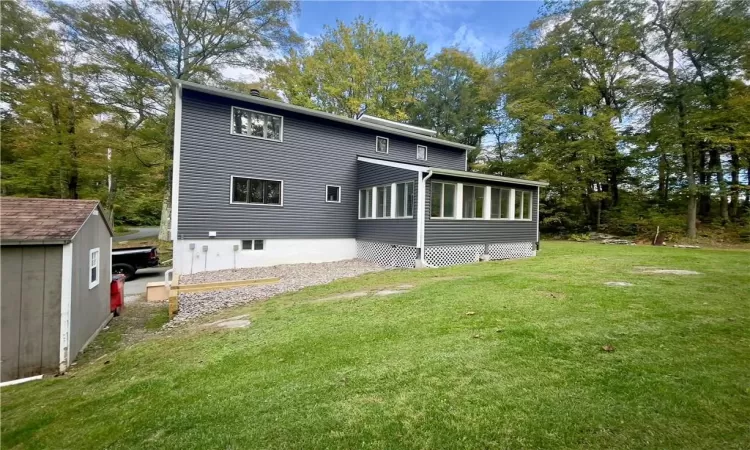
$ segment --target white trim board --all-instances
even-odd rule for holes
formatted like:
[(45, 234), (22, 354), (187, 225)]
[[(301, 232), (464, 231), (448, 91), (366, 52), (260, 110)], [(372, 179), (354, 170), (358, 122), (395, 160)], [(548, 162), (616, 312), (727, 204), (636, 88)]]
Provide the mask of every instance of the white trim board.
[(61, 274), (62, 272), (61, 293), (60, 336), (59, 363), (59, 372), (64, 374), (70, 362), (71, 313), (72, 303), (72, 273), (73, 244), (70, 243), (63, 246), (62, 251), (62, 261)]
[(173, 247), (177, 239), (179, 203), (180, 162), (182, 119), (182, 86), (178, 83), (175, 87), (175, 99), (174, 126), (173, 147), (172, 188), (170, 227), (171, 239), (173, 242)]
[(360, 156), (358, 156), (357, 160), (363, 162), (384, 166), (397, 168), (419, 172), (426, 172), (430, 169), (427, 167), (404, 163), (383, 160), (371, 158)]

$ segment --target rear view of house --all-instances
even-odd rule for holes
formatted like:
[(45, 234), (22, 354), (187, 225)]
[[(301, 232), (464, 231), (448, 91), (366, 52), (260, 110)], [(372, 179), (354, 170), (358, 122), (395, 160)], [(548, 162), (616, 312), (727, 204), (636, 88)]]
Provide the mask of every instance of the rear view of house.
[(97, 201), (80, 200), (36, 199), (1, 197), (0, 202), (0, 253), (2, 266), (1, 317), (1, 369), (3, 382), (42, 374), (64, 372), (75, 357), (96, 335), (110, 317), (110, 288), (112, 231)]
[(540, 182), (467, 172), (467, 153), (472, 147), (435, 138), (433, 131), (367, 116), (357, 120), (261, 98), (182, 81), (177, 92), (171, 235), (174, 243), (174, 267), (178, 273), (295, 263), (334, 261), (359, 257), (396, 267), (441, 266), (473, 262), (480, 258), (499, 259), (535, 256), (538, 243), (538, 206)]

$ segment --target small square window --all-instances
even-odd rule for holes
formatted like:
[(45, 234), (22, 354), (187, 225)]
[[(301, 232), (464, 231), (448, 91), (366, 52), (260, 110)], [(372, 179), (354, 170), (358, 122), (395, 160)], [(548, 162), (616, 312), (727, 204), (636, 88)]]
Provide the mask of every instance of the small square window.
[(376, 151), (377, 153), (381, 153), (388, 154), (389, 152), (389, 139), (384, 137), (377, 136), (376, 139)]
[(417, 160), (426, 161), (427, 159), (427, 147), (423, 145), (417, 145), (417, 149), (416, 158)]
[(264, 240), (259, 240), (255, 239), (257, 240), (242, 240), (242, 249), (245, 250), (252, 250), (257, 251), (265, 249), (264, 248)]
[(333, 185), (326, 185), (326, 202), (340, 203), (340, 195), (341, 187)]

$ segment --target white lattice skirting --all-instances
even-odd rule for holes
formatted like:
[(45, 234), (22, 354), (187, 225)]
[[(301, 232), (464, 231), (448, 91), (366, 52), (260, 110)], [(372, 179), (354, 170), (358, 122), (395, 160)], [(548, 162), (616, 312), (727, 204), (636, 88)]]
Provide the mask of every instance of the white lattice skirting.
[[(447, 266), (477, 262), (486, 250), (491, 260), (495, 260), (531, 257), (536, 255), (534, 242), (522, 242), (520, 243), (497, 243), (486, 246), (482, 244), (443, 246), (429, 246), (425, 248), (424, 261), (433, 266)], [(417, 247), (397, 245), (379, 242), (357, 240), (357, 257), (363, 259), (375, 262), (380, 265), (387, 267), (395, 267), (414, 268), (417, 256)]]
[[(485, 244), (473, 245), (437, 246), (425, 247), (425, 261), (432, 266), (446, 266), (471, 263), (478, 261), (485, 252)], [(519, 258), (535, 256), (534, 242), (523, 242), (521, 243), (502, 243), (490, 244), (486, 247), (491, 260)]]
[(357, 240), (356, 249), (357, 247), (357, 257), (361, 259), (372, 261), (380, 265), (388, 267), (395, 267), (414, 268), (417, 255), (417, 248), (412, 246), (397, 245), (379, 242)]

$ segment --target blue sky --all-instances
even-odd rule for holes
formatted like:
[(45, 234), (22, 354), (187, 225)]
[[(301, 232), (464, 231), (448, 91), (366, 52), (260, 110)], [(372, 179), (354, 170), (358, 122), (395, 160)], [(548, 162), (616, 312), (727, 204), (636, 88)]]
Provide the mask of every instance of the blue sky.
[(446, 2), (438, 1), (302, 1), (301, 12), (296, 22), (298, 32), (308, 38), (320, 35), (326, 25), (334, 26), (337, 19), (349, 24), (358, 16), (374, 20), (381, 28), (403, 35), (414, 35), (418, 41), (428, 43), (430, 54), (438, 52), (442, 47), (456, 45), (461, 49), (470, 51), (478, 57), (490, 50), (504, 50), (508, 44), (513, 31), (524, 27), (535, 18), (542, 3), (534, 1), (477, 2), (461, 1)]

